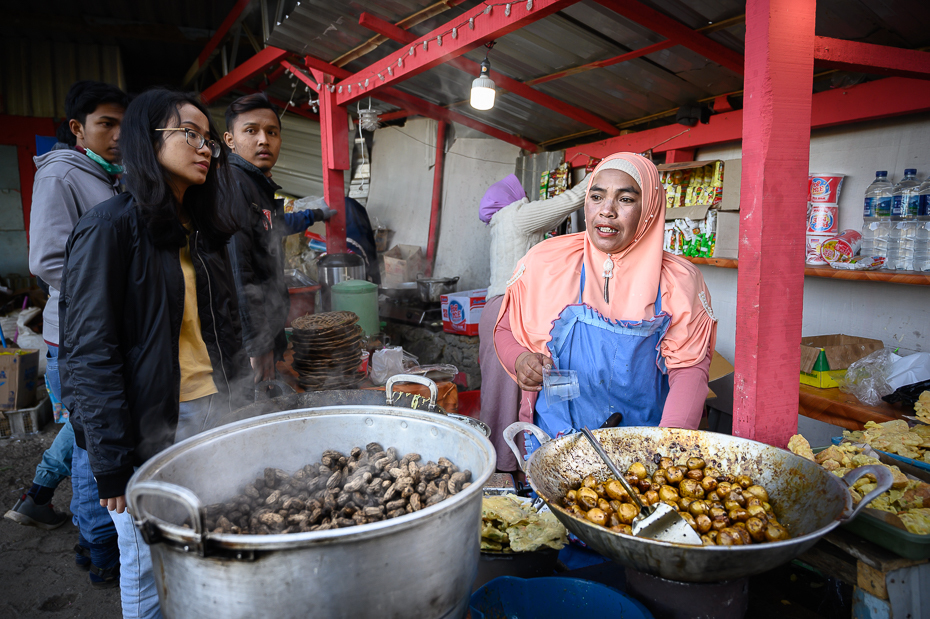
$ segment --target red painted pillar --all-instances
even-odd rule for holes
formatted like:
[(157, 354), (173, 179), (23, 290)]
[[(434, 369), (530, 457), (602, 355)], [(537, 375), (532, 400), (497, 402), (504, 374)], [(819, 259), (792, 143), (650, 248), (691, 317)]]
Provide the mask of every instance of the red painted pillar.
[(348, 120), (346, 110), (335, 103), (335, 94), (328, 91), (326, 83), (322, 81), (323, 75), (314, 71), (317, 78), (323, 85), (319, 93), (321, 139), (323, 166), (324, 197), (328, 206), (336, 211), (335, 215), (326, 222), (327, 253), (342, 253), (346, 251), (345, 187), (344, 171), (350, 169), (350, 162), (348, 146)]
[(427, 253), (426, 277), (431, 277), (435, 263), (438, 241), (442, 194), (442, 184), (444, 168), (444, 149), (447, 124), (439, 120), (437, 129), (433, 187)]
[(740, 244), (736, 325), (735, 380), (733, 434), (783, 447), (797, 430), (801, 330), (803, 305), (804, 225), (809, 160), (815, 14), (816, 0), (747, 0), (745, 72), (743, 121)]

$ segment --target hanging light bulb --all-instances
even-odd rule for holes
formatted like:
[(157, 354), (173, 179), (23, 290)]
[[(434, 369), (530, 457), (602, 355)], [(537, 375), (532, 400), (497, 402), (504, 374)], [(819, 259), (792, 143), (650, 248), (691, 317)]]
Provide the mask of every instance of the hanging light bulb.
[(473, 81), (471, 90), (470, 103), (473, 108), (480, 110), (488, 110), (493, 107), (496, 93), (494, 82), (489, 78), (490, 62), (486, 57), (481, 63), (481, 71), (479, 76)]

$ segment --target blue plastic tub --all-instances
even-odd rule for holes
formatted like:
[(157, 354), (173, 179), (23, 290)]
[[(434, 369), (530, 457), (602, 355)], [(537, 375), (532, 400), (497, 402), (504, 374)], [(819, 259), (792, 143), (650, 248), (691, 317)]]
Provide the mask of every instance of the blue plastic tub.
[(653, 619), (652, 614), (640, 603), (617, 590), (599, 583), (578, 579), (559, 577), (548, 577), (525, 579), (508, 576), (503, 576), (490, 581), (472, 594), (470, 601), (471, 619), (572, 619), (583, 616), (609, 617), (613, 619)]

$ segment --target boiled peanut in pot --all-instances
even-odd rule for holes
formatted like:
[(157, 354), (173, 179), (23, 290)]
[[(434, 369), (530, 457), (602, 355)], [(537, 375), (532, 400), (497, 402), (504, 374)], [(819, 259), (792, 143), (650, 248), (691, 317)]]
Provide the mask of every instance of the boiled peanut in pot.
[[(677, 510), (691, 527), (700, 534), (704, 545), (735, 546), (784, 540), (790, 537), (786, 528), (777, 521), (766, 489), (745, 475), (726, 475), (700, 457), (690, 457), (677, 463), (657, 453), (652, 461), (658, 466), (651, 474), (643, 462), (634, 462), (623, 475), (644, 506), (664, 502)], [(632, 534), (631, 525), (640, 512), (618, 479), (611, 478), (600, 481), (590, 474), (566, 493), (561, 504), (572, 515), (619, 533)]]
[[(346, 455), (336, 450), (326, 450), (318, 463), (309, 464), (291, 474), (279, 469), (269, 467), (254, 481), (244, 486), (239, 494), (222, 503), (210, 504), (203, 509), (206, 529), (212, 533), (261, 535), (318, 531), (368, 524), (397, 517), (424, 509), (460, 492), (471, 485), (471, 471), (462, 471), (448, 459), (440, 458), (438, 462), (422, 462), (420, 454), (412, 453), (401, 456), (395, 447), (385, 449), (377, 443), (369, 443), (365, 448), (355, 447)], [(599, 498), (593, 491), (595, 508)]]

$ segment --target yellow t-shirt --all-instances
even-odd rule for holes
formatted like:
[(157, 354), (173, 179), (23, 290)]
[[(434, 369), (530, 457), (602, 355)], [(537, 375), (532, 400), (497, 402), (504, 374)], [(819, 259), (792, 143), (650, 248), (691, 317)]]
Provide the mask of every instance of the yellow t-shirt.
[(188, 243), (180, 249), (180, 262), (185, 283), (184, 306), (179, 341), (180, 385), (180, 402), (192, 401), (218, 392), (212, 377), (213, 369), (206, 346), (201, 334), (201, 323), (198, 311), (195, 271)]

